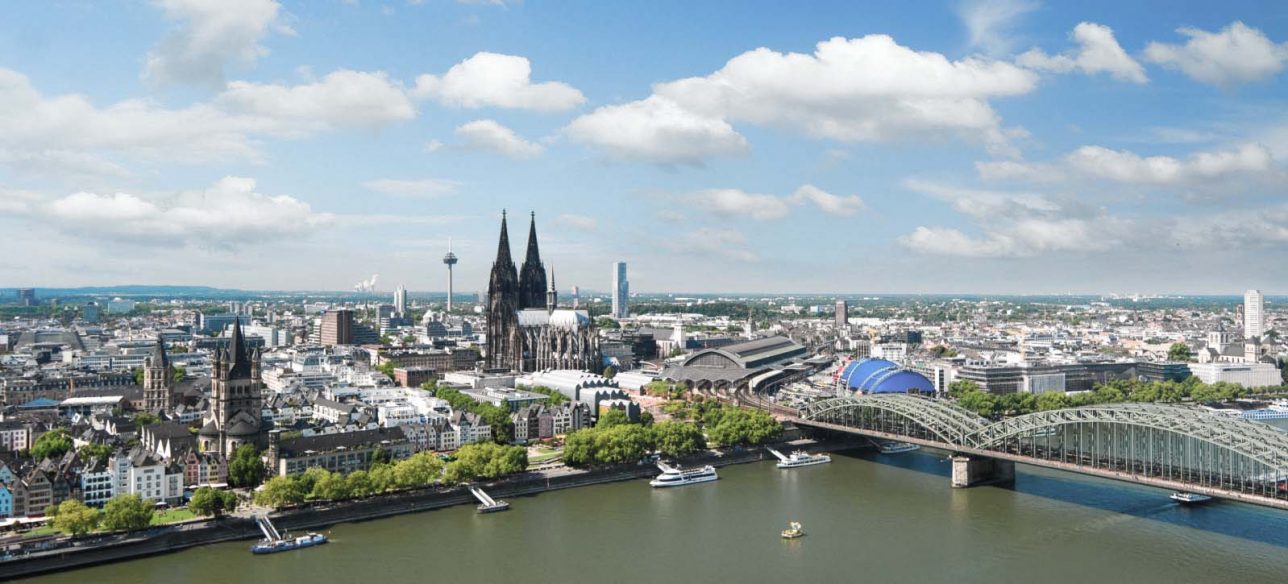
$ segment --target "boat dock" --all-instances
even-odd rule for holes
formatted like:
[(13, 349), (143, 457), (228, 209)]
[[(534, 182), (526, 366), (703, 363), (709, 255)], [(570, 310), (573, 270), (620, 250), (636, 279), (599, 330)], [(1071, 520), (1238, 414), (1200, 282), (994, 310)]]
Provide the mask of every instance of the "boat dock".
[(765, 447), (767, 451), (771, 453), (781, 461), (786, 462), (790, 460), (789, 457), (783, 454), (775, 449), (771, 447)]
[(255, 521), (257, 525), (267, 541), (272, 542), (280, 541), (284, 539), (282, 535), (266, 516), (266, 515), (255, 515)]
[(507, 510), (509, 507), (509, 503), (505, 501), (499, 501), (495, 500), (480, 488), (473, 486), (469, 486), (469, 492), (481, 503), (476, 508), (479, 513), (489, 513)]

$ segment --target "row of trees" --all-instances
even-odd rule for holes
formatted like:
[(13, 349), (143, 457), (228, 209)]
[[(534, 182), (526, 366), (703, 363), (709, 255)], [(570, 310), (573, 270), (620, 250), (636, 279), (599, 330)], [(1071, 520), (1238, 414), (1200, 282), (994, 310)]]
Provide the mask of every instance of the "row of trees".
[(449, 485), (483, 479), (493, 479), (527, 469), (527, 453), (525, 448), (488, 443), (464, 445), (456, 451), (455, 459), (446, 464), (431, 452), (422, 452), (398, 462), (375, 464), (368, 470), (360, 470), (345, 474), (328, 471), (319, 467), (313, 467), (298, 475), (278, 476), (269, 480), (255, 496), (255, 502), (264, 506), (278, 507), (316, 500), (332, 501), (359, 498), (392, 491), (428, 486), (440, 481)]
[(738, 445), (757, 445), (772, 441), (782, 435), (782, 425), (766, 412), (723, 404), (714, 400), (698, 400), (693, 402), (672, 401), (662, 406), (665, 412), (680, 420), (691, 419), (701, 423), (709, 440), (714, 444), (727, 446)]
[(656, 380), (645, 385), (642, 389), (642, 393), (652, 396), (665, 398), (671, 400), (683, 400), (688, 388), (683, 384), (678, 384), (660, 380)]
[(656, 450), (669, 457), (683, 456), (705, 449), (706, 441), (702, 431), (695, 425), (682, 422), (668, 421), (647, 426), (636, 424), (600, 424), (595, 427), (578, 430), (567, 435), (565, 439), (563, 459), (566, 464), (576, 467), (584, 467), (627, 463), (639, 461), (647, 454)]
[(550, 405), (558, 405), (564, 403), (569, 402), (570, 398), (557, 390), (543, 386), (535, 386), (527, 389), (530, 391), (548, 396), (546, 402)]
[(340, 500), (363, 497), (388, 491), (426, 486), (434, 483), (440, 476), (444, 463), (431, 452), (422, 452), (396, 463), (379, 463), (366, 470), (355, 471), (347, 475), (312, 466), (302, 474), (272, 477), (255, 496), (255, 502), (262, 505), (277, 507), (301, 503), (307, 500)]
[(82, 535), (98, 529), (110, 531), (143, 529), (151, 524), (154, 511), (153, 503), (134, 494), (117, 495), (107, 502), (101, 511), (87, 506), (79, 500), (69, 499), (57, 505), (52, 505), (44, 510), (52, 527), (64, 533), (72, 535)]
[(957, 399), (959, 405), (988, 418), (1018, 415), (1034, 412), (1098, 404), (1127, 402), (1146, 403), (1217, 402), (1245, 397), (1256, 393), (1237, 384), (1225, 383), (1205, 384), (1193, 376), (1183, 381), (1153, 381), (1117, 380), (1095, 386), (1093, 391), (1074, 394), (1059, 392), (1048, 392), (1039, 394), (1019, 393), (996, 395), (983, 392), (975, 382), (967, 380), (955, 382), (950, 386), (949, 395)]

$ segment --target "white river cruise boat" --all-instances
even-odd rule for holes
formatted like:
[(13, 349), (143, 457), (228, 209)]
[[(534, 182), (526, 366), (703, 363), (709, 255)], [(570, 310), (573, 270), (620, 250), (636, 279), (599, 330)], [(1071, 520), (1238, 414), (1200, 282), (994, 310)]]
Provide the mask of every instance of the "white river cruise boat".
[(786, 456), (771, 447), (766, 449), (780, 460), (775, 467), (782, 469), (788, 469), (814, 465), (830, 463), (832, 458), (825, 454), (810, 454), (802, 450), (793, 451), (790, 456)]
[(693, 469), (682, 469), (669, 466), (659, 461), (656, 466), (663, 472), (649, 483), (653, 488), (672, 487), (714, 481), (719, 478), (713, 466), (709, 465)]

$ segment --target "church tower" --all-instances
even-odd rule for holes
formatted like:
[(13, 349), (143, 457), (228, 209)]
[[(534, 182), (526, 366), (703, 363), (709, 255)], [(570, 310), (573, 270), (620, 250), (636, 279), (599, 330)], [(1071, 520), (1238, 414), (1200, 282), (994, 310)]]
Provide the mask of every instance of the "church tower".
[(162, 338), (158, 336), (156, 345), (151, 355), (145, 359), (143, 373), (143, 387), (145, 410), (151, 412), (168, 413), (172, 405), (173, 383), (173, 373)]
[(242, 444), (253, 444), (257, 449), (263, 446), (266, 429), (262, 420), (262, 401), (259, 352), (248, 349), (240, 325), (240, 319), (235, 319), (227, 348), (217, 351), (212, 368), (212, 387), (207, 421), (199, 433), (199, 442), (203, 451), (220, 453), (228, 457)]
[(519, 274), (519, 309), (544, 307), (544, 295), (547, 290), (546, 275), (545, 270), (540, 258), (535, 227), (535, 212), (533, 212), (531, 220), (525, 260)]
[[(503, 211), (497, 255), (492, 267), (488, 288), (486, 366), (492, 368), (518, 369), (522, 357), (517, 312), (520, 306), (520, 282), (511, 256), (505, 212)], [(536, 245), (534, 239), (529, 248), (530, 254)]]

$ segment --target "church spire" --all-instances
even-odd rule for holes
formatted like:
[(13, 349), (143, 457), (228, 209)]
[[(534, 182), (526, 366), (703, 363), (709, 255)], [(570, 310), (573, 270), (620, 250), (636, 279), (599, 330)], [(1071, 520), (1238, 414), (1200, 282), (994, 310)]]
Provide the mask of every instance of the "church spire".
[(540, 308), (543, 304), (543, 297), (547, 289), (546, 280), (546, 273), (540, 257), (535, 225), (535, 212), (533, 212), (531, 221), (525, 260), (519, 272), (519, 308)]
[(512, 263), (510, 256), (510, 245), (508, 235), (506, 216), (506, 211), (503, 209), (500, 235), (496, 260), (497, 263)]
[(239, 316), (234, 321), (229, 340), (227, 363), (230, 378), (236, 379), (247, 378), (251, 377), (251, 360), (242, 331)]
[(546, 293), (546, 298), (547, 312), (552, 313), (557, 307), (557, 291), (555, 281), (555, 277), (553, 264), (550, 269), (549, 280), (549, 287)]

